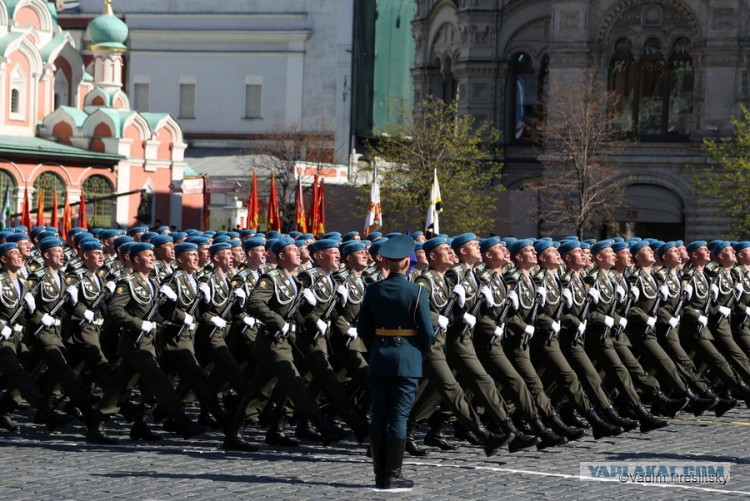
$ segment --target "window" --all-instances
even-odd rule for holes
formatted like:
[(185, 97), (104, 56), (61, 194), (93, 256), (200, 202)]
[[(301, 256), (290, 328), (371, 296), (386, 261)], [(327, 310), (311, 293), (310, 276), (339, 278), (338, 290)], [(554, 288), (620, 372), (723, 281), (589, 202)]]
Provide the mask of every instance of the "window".
[[(90, 227), (102, 227), (106, 228), (115, 226), (114, 218), (116, 201), (114, 198), (105, 200), (95, 200), (110, 196), (115, 192), (109, 180), (102, 176), (98, 175), (92, 175), (83, 182), (83, 195), (87, 200), (86, 210), (88, 221)], [(95, 199), (91, 202), (87, 202), (92, 199)]]
[(179, 90), (179, 118), (195, 118), (195, 83), (180, 83)]
[(629, 40), (624, 38), (617, 41), (609, 69), (609, 88), (619, 96), (618, 110), (620, 115), (616, 126), (622, 130), (631, 130), (644, 137), (667, 136), (684, 136), (688, 134), (692, 125), (694, 75), (692, 58), (689, 54), (690, 40), (680, 36), (666, 51), (658, 38), (648, 38), (639, 51), (640, 55), (638, 61), (633, 55), (636, 51)]
[(149, 112), (149, 99), (150, 85), (147, 83), (134, 83), (134, 102), (135, 110), (143, 112)]
[(11, 113), (20, 113), (20, 91), (17, 89), (11, 89)]
[(261, 118), (262, 86), (258, 84), (245, 84), (245, 118)]
[(528, 135), (530, 122), (540, 116), (542, 109), (543, 96), (548, 64), (548, 57), (544, 56), (538, 69), (534, 68), (531, 57), (525, 53), (520, 53), (513, 58), (512, 67), (512, 77), (513, 107), (511, 113), (512, 119), (512, 131), (514, 140), (523, 140), (528, 139)]
[(53, 198), (53, 192), (57, 190), (58, 203), (61, 203), (64, 199), (66, 191), (66, 187), (62, 179), (57, 175), (51, 172), (42, 172), (36, 179), (33, 185), (34, 191), (31, 204), (33, 213), (38, 205), (38, 197), (42, 192), (44, 205), (48, 210), (51, 206)]
[(10, 81), (10, 118), (23, 121), (25, 112), (25, 99), (26, 77), (21, 67), (17, 65), (11, 74)]

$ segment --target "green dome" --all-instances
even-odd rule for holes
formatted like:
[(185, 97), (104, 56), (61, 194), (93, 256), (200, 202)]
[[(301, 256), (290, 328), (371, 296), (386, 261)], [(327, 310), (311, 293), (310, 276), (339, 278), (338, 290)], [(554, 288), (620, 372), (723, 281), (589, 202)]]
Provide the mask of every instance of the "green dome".
[(91, 42), (91, 48), (97, 48), (126, 49), (125, 43), (128, 37), (129, 30), (127, 25), (120, 19), (112, 13), (111, 8), (108, 3), (105, 13), (91, 21), (88, 26), (86, 32), (87, 36)]

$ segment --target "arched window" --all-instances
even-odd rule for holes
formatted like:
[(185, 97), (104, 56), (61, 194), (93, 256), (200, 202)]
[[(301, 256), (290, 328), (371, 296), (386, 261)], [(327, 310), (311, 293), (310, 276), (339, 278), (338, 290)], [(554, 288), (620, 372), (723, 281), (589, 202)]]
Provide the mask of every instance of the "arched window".
[[(6, 197), (9, 197), (8, 204), (10, 213), (15, 213), (17, 208), (16, 201), (17, 201), (16, 184), (12, 176), (6, 170), (0, 170), (0, 206), (5, 207)], [(2, 216), (0, 214), (0, 224), (5, 223), (2, 220)]]
[(645, 42), (640, 62), (640, 68), (641, 72), (639, 82), (640, 98), (638, 104), (638, 133), (644, 135), (658, 135), (662, 132), (665, 102), (666, 68), (665, 61), (661, 51), (661, 42), (655, 38), (650, 38)]
[(12, 89), (11, 94), (11, 113), (20, 113), (20, 91), (17, 89)]
[(114, 193), (113, 186), (105, 176), (96, 175), (92, 175), (83, 182), (83, 195), (87, 201), (86, 209), (89, 227), (100, 227), (107, 228), (115, 226), (114, 220), (116, 200), (113, 198), (105, 200), (95, 200), (110, 196)]
[(637, 66), (632, 51), (632, 43), (627, 39), (619, 39), (615, 46), (615, 54), (610, 63), (609, 80), (609, 89), (615, 92), (619, 97), (616, 112), (619, 113), (614, 125), (621, 130), (631, 130), (634, 124), (633, 119), (633, 110), (636, 91), (637, 71)]
[(25, 93), (24, 91), (26, 84), (26, 78), (24, 73), (20, 66), (18, 66), (11, 72), (10, 87), (10, 117), (16, 119), (24, 119), (23, 114), (25, 113), (24, 100)]
[(667, 134), (686, 134), (690, 129), (692, 125), (694, 77), (693, 61), (689, 53), (690, 41), (682, 36), (674, 42), (670, 56), (669, 95), (669, 103), (667, 129)]
[(53, 192), (57, 190), (58, 204), (63, 203), (66, 191), (66, 187), (63, 181), (57, 174), (50, 172), (42, 172), (36, 179), (33, 185), (34, 189), (34, 193), (32, 198), (31, 209), (33, 214), (38, 206), (38, 195), (43, 192), (43, 200), (44, 206), (47, 211), (51, 211), (51, 206), (53, 199)]
[(543, 96), (548, 64), (548, 56), (543, 57), (539, 68), (535, 70), (531, 57), (525, 53), (519, 53), (512, 60), (512, 78), (513, 98), (512, 121), (513, 139), (518, 140), (527, 139), (529, 122), (540, 116), (542, 109)]

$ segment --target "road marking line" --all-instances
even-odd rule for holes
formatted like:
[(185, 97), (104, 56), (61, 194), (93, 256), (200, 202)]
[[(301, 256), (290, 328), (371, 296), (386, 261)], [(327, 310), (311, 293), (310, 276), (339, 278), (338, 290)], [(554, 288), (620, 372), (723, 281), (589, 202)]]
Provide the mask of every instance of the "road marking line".
[(672, 418), (667, 418), (670, 419), (677, 420), (681, 421), (703, 423), (709, 423), (728, 424), (746, 426), (750, 426), (750, 422), (742, 421), (723, 421), (708, 419), (689, 418), (679, 417)]

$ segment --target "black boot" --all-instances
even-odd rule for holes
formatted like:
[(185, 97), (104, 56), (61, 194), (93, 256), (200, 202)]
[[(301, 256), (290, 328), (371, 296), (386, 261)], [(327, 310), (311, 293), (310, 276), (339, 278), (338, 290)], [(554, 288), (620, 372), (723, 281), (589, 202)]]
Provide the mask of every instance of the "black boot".
[(670, 398), (661, 391), (659, 391), (653, 396), (652, 409), (652, 413), (659, 415), (664, 415), (669, 417), (673, 417), (685, 407), (689, 403), (689, 399), (685, 396), (675, 399)]
[(405, 451), (412, 456), (421, 457), (428, 455), (428, 451), (418, 446), (415, 435), (415, 429), (417, 425), (412, 421), (407, 421), (406, 432), (406, 440)]
[(436, 447), (443, 451), (456, 450), (459, 448), (458, 447), (448, 442), (446, 437), (442, 432), (445, 422), (444, 416), (442, 411), (438, 410), (432, 414), (428, 420), (428, 423), (430, 428), (426, 435), (425, 435), (423, 443), (428, 446)]
[(494, 455), (497, 450), (515, 439), (515, 434), (506, 432), (499, 434), (488, 431), (485, 427), (481, 427), (474, 432), (479, 440), (487, 457)]
[(43, 423), (47, 428), (49, 433), (53, 433), (59, 429), (72, 422), (74, 418), (70, 416), (64, 415), (52, 410), (51, 408), (45, 405), (44, 407), (40, 407), (37, 411), (34, 418), (34, 422)]
[(750, 399), (750, 387), (743, 381), (741, 381), (731, 389), (734, 395), (743, 400), (747, 400)]
[(376, 487), (380, 489), (384, 488), (384, 476), (385, 454), (385, 450), (387, 439), (385, 436), (380, 437), (370, 437), (370, 446), (369, 448), (373, 462), (373, 468), (375, 475), (376, 483)]
[(87, 419), (87, 430), (85, 438), (87, 443), (102, 445), (115, 445), (119, 442), (117, 440), (108, 436), (103, 430), (101, 417), (98, 412), (92, 410)]
[(385, 447), (385, 460), (383, 474), (383, 480), (382, 489), (411, 488), (414, 486), (414, 482), (403, 477), (402, 472), (402, 467), (404, 451), (406, 440), (405, 438), (400, 438), (388, 437)]
[(324, 446), (328, 446), (345, 438), (349, 435), (348, 431), (340, 427), (327, 423), (323, 417), (317, 425), (321, 432), (321, 441)]
[(299, 441), (286, 435), (284, 431), (285, 416), (277, 416), (274, 420), (267, 432), (265, 438), (265, 443), (269, 445), (276, 445), (286, 447), (299, 447), (300, 443)]
[(206, 427), (198, 424), (188, 418), (184, 411), (179, 410), (178, 413), (174, 418), (174, 422), (176, 433), (180, 434), (186, 440), (204, 433), (209, 429)]
[(641, 433), (646, 433), (650, 431), (666, 427), (669, 423), (667, 421), (658, 419), (650, 413), (646, 409), (643, 405), (635, 406), (635, 413), (638, 417), (640, 424), (640, 429)]
[[(540, 417), (537, 415), (531, 422), (531, 426), (535, 434), (541, 441), (541, 442), (537, 444), (537, 449), (540, 450), (547, 448), (566, 444), (568, 441), (566, 437), (555, 433), (550, 429), (546, 428), (542, 422)], [(513, 446), (513, 443), (509, 444)]]
[(221, 423), (211, 416), (208, 410), (202, 408), (197, 421), (199, 425), (204, 426), (211, 430), (218, 430), (223, 429)]
[(594, 439), (599, 439), (605, 437), (616, 436), (621, 434), (625, 431), (618, 426), (613, 425), (603, 420), (592, 406), (586, 413), (586, 418), (591, 426)]
[(350, 428), (354, 434), (358, 444), (364, 443), (369, 435), (369, 431), (370, 427), (368, 422), (362, 420), (358, 415), (351, 410), (346, 417), (345, 415), (345, 422)]
[(14, 432), (18, 431), (18, 426), (13, 422), (9, 416), (2, 414), (4, 415), (0, 415), (0, 428), (4, 429), (10, 432)]
[(302, 418), (297, 421), (297, 424), (295, 430), (295, 435), (298, 439), (316, 442), (321, 442), (321, 435), (315, 428), (309, 420), (305, 418)]
[(507, 434), (514, 437), (508, 444), (509, 452), (513, 453), (533, 446), (537, 446), (542, 443), (541, 439), (533, 435), (527, 435), (516, 428), (511, 418), (509, 418), (501, 424), (501, 429)]
[(146, 422), (141, 418), (135, 420), (131, 428), (129, 436), (133, 440), (137, 440), (149, 442), (160, 441), (161, 437), (150, 429)]
[(563, 422), (569, 426), (579, 428), (586, 429), (590, 427), (589, 423), (580, 419), (576, 413), (575, 408), (571, 405), (564, 405), (560, 410), (559, 415)]
[(605, 410), (605, 418), (609, 420), (609, 422), (615, 425), (621, 427), (625, 431), (630, 431), (636, 428), (639, 424), (639, 422), (635, 420), (622, 417), (616, 411), (612, 405)]
[[(473, 445), (482, 445), (482, 441), (473, 431), (466, 429), (463, 425), (458, 422), (453, 423), (454, 433), (454, 438), (459, 440), (463, 440)], [(425, 442), (426, 446), (427, 444), (426, 440)], [(451, 445), (449, 444), (446, 442), (447, 445)]]
[(248, 452), (257, 452), (258, 448), (243, 439), (242, 435), (243, 435), (245, 428), (244, 424), (239, 423), (235, 423), (227, 432), (224, 440), (222, 444), (222, 449), (231, 451)]
[(569, 426), (564, 423), (558, 414), (553, 410), (548, 419), (550, 426), (556, 433), (564, 436), (570, 440), (577, 440), (585, 436), (585, 429)]
[(727, 398), (719, 398), (719, 403), (712, 409), (717, 417), (722, 417), (727, 412), (735, 407), (739, 402), (735, 399), (731, 397)]
[(705, 391), (699, 396), (695, 395), (689, 388), (685, 395), (689, 400), (691, 410), (696, 417), (700, 416), (706, 411), (715, 407), (719, 404), (719, 399), (710, 389)]

